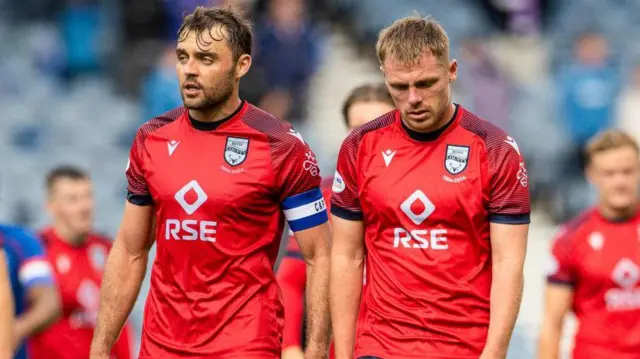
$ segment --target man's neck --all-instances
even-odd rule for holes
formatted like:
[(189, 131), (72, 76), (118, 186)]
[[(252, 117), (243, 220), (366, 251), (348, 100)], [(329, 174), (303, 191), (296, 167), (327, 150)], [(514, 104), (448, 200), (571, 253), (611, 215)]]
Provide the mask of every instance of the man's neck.
[(194, 119), (201, 122), (215, 122), (224, 119), (233, 113), (237, 110), (241, 103), (239, 96), (235, 95), (237, 96), (232, 96), (229, 100), (217, 107), (206, 111), (194, 110), (189, 110), (189, 115)]
[(609, 221), (614, 222), (621, 222), (629, 219), (635, 216), (637, 212), (638, 208), (638, 203), (633, 203), (635, 204), (627, 208), (621, 209), (615, 209), (608, 206), (602, 204), (598, 206), (598, 210), (602, 217), (603, 217)]
[(452, 103), (450, 102), (447, 107), (446, 109), (439, 119), (437, 125), (432, 129), (429, 131), (436, 131), (440, 129), (449, 123), (453, 118), (454, 114), (456, 110), (456, 106)]
[(66, 243), (70, 245), (77, 246), (82, 244), (85, 240), (87, 235), (85, 234), (74, 233), (74, 232), (63, 225), (58, 223), (53, 225), (53, 229), (57, 237)]

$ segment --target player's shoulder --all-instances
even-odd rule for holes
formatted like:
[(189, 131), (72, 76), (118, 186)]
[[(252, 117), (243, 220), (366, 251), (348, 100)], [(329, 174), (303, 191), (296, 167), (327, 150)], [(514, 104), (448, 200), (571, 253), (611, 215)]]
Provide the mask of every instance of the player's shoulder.
[(242, 120), (248, 127), (265, 135), (271, 139), (286, 139), (295, 138), (296, 135), (299, 136), (290, 123), (278, 118), (264, 110), (252, 104), (247, 104), (247, 108), (242, 117)]
[(24, 227), (16, 225), (4, 224), (0, 224), (0, 235), (3, 239), (4, 243), (12, 243), (16, 246), (20, 248), (36, 248), (42, 244), (34, 232)]
[(0, 232), (5, 238), (9, 239), (14, 239), (19, 240), (26, 237), (35, 238), (35, 235), (31, 231), (24, 227), (16, 225), (6, 224), (0, 224)]
[(591, 233), (593, 220), (596, 214), (596, 209), (588, 209), (575, 217), (560, 225), (554, 237), (554, 243), (562, 244), (568, 246), (576, 245), (576, 241), (586, 238), (586, 234)]
[(149, 134), (177, 120), (186, 112), (186, 108), (183, 106), (181, 106), (170, 110), (164, 113), (154, 117), (144, 123), (138, 128), (136, 136), (140, 139), (144, 139)]
[(55, 237), (55, 234), (53, 228), (49, 226), (48, 226), (41, 228), (37, 233), (38, 238), (45, 247), (47, 247), (51, 246), (54, 241)]
[(344, 145), (353, 146), (357, 147), (367, 135), (378, 133), (382, 131), (390, 126), (395, 122), (397, 114), (397, 110), (395, 109), (373, 120), (361, 125), (354, 128), (347, 136), (344, 141)]
[(520, 155), (520, 150), (514, 138), (509, 135), (506, 131), (497, 125), (490, 122), (484, 119), (464, 108), (461, 105), (458, 110), (461, 111), (460, 118), (460, 127), (480, 138), (485, 144), (488, 151), (504, 148), (504, 149), (513, 148)]

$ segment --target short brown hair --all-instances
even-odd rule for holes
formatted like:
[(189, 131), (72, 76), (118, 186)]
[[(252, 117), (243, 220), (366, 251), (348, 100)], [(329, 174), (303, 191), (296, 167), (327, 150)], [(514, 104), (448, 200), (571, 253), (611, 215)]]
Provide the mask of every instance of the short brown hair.
[(88, 174), (80, 168), (68, 165), (63, 165), (54, 168), (47, 173), (46, 178), (46, 182), (45, 182), (47, 190), (50, 192), (56, 182), (61, 179), (82, 180), (89, 179)]
[[(184, 41), (191, 31), (195, 31), (197, 35), (198, 46), (203, 45), (210, 45), (202, 40), (202, 34), (207, 30), (214, 40), (221, 40), (220, 37), (225, 39), (231, 48), (234, 60), (238, 60), (241, 55), (246, 54), (251, 55), (253, 38), (251, 24), (243, 15), (229, 8), (221, 8), (206, 6), (198, 6), (193, 13), (186, 15), (178, 31), (178, 41)], [(227, 31), (218, 33), (218, 39), (211, 31), (218, 25)]]
[(434, 19), (430, 17), (422, 17), (416, 14), (396, 21), (391, 25), (380, 32), (376, 46), (377, 55), (381, 65), (389, 57), (393, 57), (402, 63), (409, 64), (413, 64), (417, 62), (426, 50), (436, 57), (449, 59), (449, 39), (447, 34), (443, 27)]
[(364, 84), (353, 89), (344, 102), (342, 108), (342, 115), (347, 127), (349, 126), (348, 115), (349, 110), (355, 103), (368, 102), (377, 102), (386, 103), (392, 106), (395, 106), (392, 98), (385, 84), (382, 83), (378, 84)]
[(598, 154), (606, 151), (623, 147), (631, 147), (636, 153), (640, 153), (640, 149), (636, 140), (632, 136), (621, 130), (608, 130), (597, 135), (590, 139), (586, 146), (585, 152), (586, 162), (588, 166), (592, 161), (594, 156)]

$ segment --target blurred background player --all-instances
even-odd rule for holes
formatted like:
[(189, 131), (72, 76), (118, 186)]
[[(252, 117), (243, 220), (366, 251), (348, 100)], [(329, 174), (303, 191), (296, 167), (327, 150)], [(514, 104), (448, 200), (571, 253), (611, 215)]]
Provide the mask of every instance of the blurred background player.
[(50, 265), (45, 256), (43, 248), (38, 238), (24, 229), (16, 226), (0, 225), (0, 240), (3, 244), (7, 260), (15, 306), (16, 317), (14, 331), (15, 359), (25, 359), (29, 358), (25, 341), (34, 335), (46, 329), (58, 319), (60, 312), (60, 298), (56, 289)]
[[(523, 270), (530, 217), (530, 200), (524, 160), (514, 139), (495, 125), (481, 119), (461, 106), (452, 102), (452, 84), (457, 78), (457, 61), (450, 60), (449, 39), (443, 27), (431, 18), (412, 16), (398, 20), (381, 31), (376, 48), (382, 73), (397, 109), (351, 132), (343, 142), (338, 159), (331, 205), (333, 236), (331, 259), (330, 304), (336, 355), (337, 359), (368, 358), (461, 358), (504, 359), (518, 314), (523, 288)], [(366, 291), (362, 291), (363, 272), (366, 257)]]
[[(303, 331), (304, 303), (306, 280), (306, 266), (303, 258), (294, 236), (290, 235), (288, 240), (286, 253), (279, 266), (277, 276), (282, 292), (285, 311), (285, 318), (282, 359), (302, 359), (304, 355), (302, 342), (303, 338)], [(374, 119), (394, 109), (394, 104), (385, 84), (367, 84), (355, 88), (348, 96), (344, 103), (342, 110), (342, 115), (348, 131)], [(323, 179), (321, 186), (325, 200), (329, 204), (331, 188), (333, 177), (328, 177)]]
[[(107, 256), (111, 246), (110, 240), (92, 231), (94, 207), (93, 190), (92, 182), (87, 174), (78, 168), (69, 166), (59, 166), (50, 171), (46, 178), (47, 201), (46, 208), (52, 219), (52, 225), (41, 230), (40, 235), (48, 259), (51, 264), (56, 282), (62, 301), (62, 318), (48, 329), (31, 338), (30, 343), (31, 359), (57, 358), (63, 359), (88, 358), (92, 336), (96, 323), (100, 296), (99, 292)], [(112, 352), (112, 359), (131, 359), (130, 329), (128, 324), (121, 334)]]
[(275, 264), (286, 219), (294, 232), (309, 270), (307, 305), (309, 322), (305, 358), (312, 359), (327, 357), (329, 337), (329, 318), (327, 297), (330, 233), (325, 203), (320, 188), (321, 179), (315, 155), (301, 136), (289, 124), (239, 98), (240, 81), (251, 67), (252, 35), (251, 24), (239, 14), (225, 8), (199, 7), (184, 18), (176, 45), (177, 73), (184, 105), (152, 119), (140, 127), (131, 148), (126, 174), (129, 186), (122, 223), (109, 258), (101, 292), (101, 304), (91, 352), (91, 359), (106, 359), (136, 299), (145, 273), (149, 250), (155, 239), (157, 251), (152, 270), (150, 292), (145, 310), (140, 359), (198, 357), (211, 358), (280, 359), (284, 313), (273, 268)]
[(640, 355), (640, 219), (638, 198), (640, 178), (640, 164), (638, 144), (632, 137), (622, 131), (610, 130), (594, 137), (586, 147), (586, 172), (588, 179), (598, 190), (598, 202), (596, 206), (561, 227), (553, 244), (551, 260), (548, 270), (544, 317), (540, 332), (539, 359), (559, 359), (559, 347), (565, 316), (570, 311), (574, 312), (579, 322), (573, 352), (573, 359), (604, 358), (637, 359)]
[(6, 256), (3, 248), (3, 244), (0, 240), (0, 308), (3, 308), (0, 311), (0, 359), (10, 359), (13, 357), (14, 347), (14, 304), (8, 272)]

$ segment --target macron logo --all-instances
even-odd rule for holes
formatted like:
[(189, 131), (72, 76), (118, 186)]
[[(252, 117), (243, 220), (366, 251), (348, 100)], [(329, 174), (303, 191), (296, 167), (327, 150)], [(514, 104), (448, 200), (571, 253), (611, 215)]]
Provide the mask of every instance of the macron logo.
[(168, 148), (169, 156), (171, 156), (177, 148), (180, 143), (179, 141), (172, 140), (167, 143)]
[(382, 152), (384, 162), (385, 162), (386, 167), (388, 167), (392, 160), (396, 152), (397, 151), (391, 151), (390, 149), (386, 149), (388, 150)]
[(516, 142), (511, 136), (507, 136), (507, 139), (503, 141), (505, 142), (514, 148), (518, 154), (519, 156), (520, 154), (520, 152), (519, 147)]

